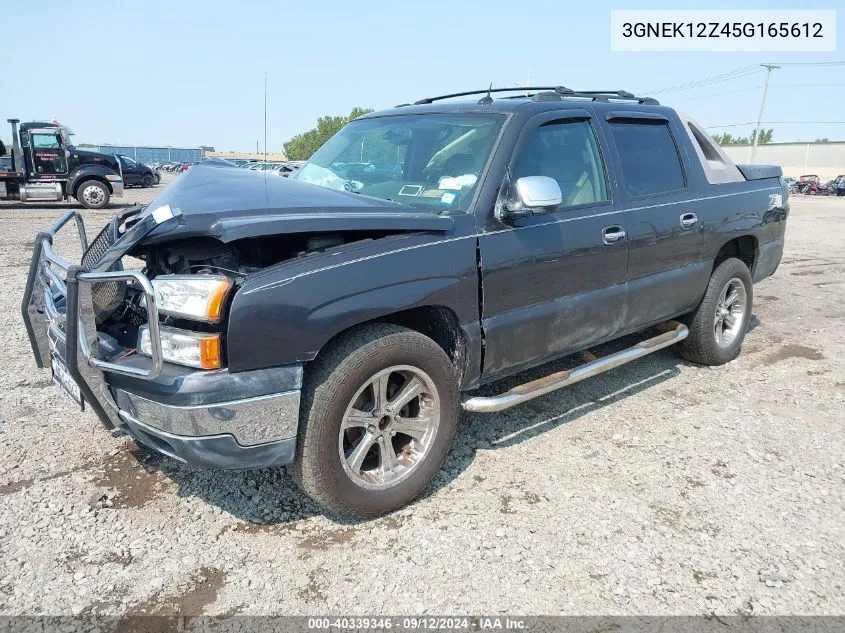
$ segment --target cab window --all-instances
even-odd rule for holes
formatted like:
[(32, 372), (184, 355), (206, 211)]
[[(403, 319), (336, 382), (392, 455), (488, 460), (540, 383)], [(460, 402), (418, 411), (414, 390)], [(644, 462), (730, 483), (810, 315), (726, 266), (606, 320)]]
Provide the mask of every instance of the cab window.
[(666, 121), (615, 121), (610, 127), (612, 131), (620, 160), (627, 193), (633, 197), (657, 194), (679, 190), (685, 187), (684, 175), (676, 145)]
[(563, 201), (560, 209), (609, 201), (605, 168), (591, 124), (587, 121), (565, 120), (546, 123), (533, 130), (517, 156), (512, 172), (512, 179), (529, 176), (546, 176), (555, 179), (560, 187)]
[(59, 137), (54, 134), (31, 134), (32, 146), (35, 149), (60, 149), (61, 145)]

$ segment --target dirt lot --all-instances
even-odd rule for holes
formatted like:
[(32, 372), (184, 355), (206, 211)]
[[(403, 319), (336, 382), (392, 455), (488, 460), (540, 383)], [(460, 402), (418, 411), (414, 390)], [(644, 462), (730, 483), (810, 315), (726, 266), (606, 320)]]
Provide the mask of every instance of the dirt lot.
[[(296, 489), (283, 470), (220, 473), (193, 469), (160, 457), (102, 429), (92, 413), (81, 414), (35, 367), (18, 310), (34, 236), (71, 205), (0, 206), (0, 331), (0, 613), (200, 614), (436, 613), (665, 614), (788, 614), (845, 613), (845, 314), (845, 198), (795, 198), (784, 260), (776, 276), (756, 287), (754, 318), (740, 359), (718, 369), (684, 363), (671, 349), (499, 415), (464, 415), (453, 452), (428, 494), (408, 509), (376, 521), (342, 524), (325, 517)], [(122, 201), (149, 200), (153, 191), (131, 191)], [(107, 213), (87, 213), (90, 231), (104, 222)], [(73, 241), (65, 237), (58, 250), (75, 254)]]

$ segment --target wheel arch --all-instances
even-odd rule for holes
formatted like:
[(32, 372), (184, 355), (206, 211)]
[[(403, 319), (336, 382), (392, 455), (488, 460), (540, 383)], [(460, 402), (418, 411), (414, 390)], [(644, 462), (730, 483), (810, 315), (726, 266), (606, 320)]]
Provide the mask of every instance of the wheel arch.
[(105, 173), (100, 173), (100, 170), (84, 169), (80, 169), (73, 173), (69, 180), (67, 193), (75, 197), (81, 184), (89, 180), (95, 180), (105, 185), (110, 194), (114, 194), (114, 190), (112, 185), (108, 180)]
[(451, 308), (441, 305), (423, 305), (379, 316), (348, 327), (328, 339), (320, 348), (313, 360), (317, 360), (337, 340), (355, 329), (375, 324), (384, 323), (401, 326), (418, 332), (431, 339), (446, 352), (456, 369), (460, 384), (463, 380), (470, 360), (469, 339), (461, 326), (456, 314)]
[(759, 258), (759, 242), (756, 236), (749, 234), (738, 236), (726, 241), (720, 248), (716, 254), (713, 265), (713, 271), (724, 261), (729, 258), (734, 257), (744, 262), (753, 276), (754, 268)]

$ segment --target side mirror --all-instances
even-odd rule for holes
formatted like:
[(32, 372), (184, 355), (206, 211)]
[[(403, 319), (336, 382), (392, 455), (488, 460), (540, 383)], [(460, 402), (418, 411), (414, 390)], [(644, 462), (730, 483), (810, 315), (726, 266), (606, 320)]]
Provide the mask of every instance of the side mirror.
[(562, 202), (562, 193), (556, 180), (546, 176), (529, 176), (519, 178), (511, 187), (506, 199), (499, 210), (499, 219), (503, 221), (514, 218), (541, 214), (556, 209)]

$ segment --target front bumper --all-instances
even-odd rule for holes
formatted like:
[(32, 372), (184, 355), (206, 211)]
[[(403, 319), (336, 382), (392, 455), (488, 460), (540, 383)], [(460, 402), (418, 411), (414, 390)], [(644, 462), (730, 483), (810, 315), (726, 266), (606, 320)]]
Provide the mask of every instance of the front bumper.
[(127, 416), (126, 426), (122, 429), (137, 442), (180, 461), (201, 467), (217, 469), (251, 469), (287, 465), (294, 459), (296, 445), (296, 437), (245, 447), (241, 445), (230, 435), (224, 434), (208, 436), (186, 436), (176, 435), (144, 424)]
[[(137, 271), (113, 270), (126, 243), (174, 216), (157, 212), (140, 219), (109, 248), (98, 264), (89, 268), (70, 264), (52, 251), (53, 235), (72, 219), (76, 219), (83, 251), (89, 250), (81, 217), (76, 211), (64, 215), (51, 229), (37, 236), (22, 305), (22, 314), (38, 367), (49, 367), (54, 357), (66, 366), (85, 403), (92, 408), (107, 428), (120, 428), (138, 442), (181, 461), (204, 467), (235, 469), (285, 465), (294, 458), (303, 368), (299, 364), (238, 373), (196, 370), (163, 362), (158, 335), (158, 315), (150, 281)], [(91, 294), (91, 284), (119, 281), (133, 285), (146, 294), (150, 330), (153, 337), (153, 358), (142, 357), (108, 343), (96, 330)]]

